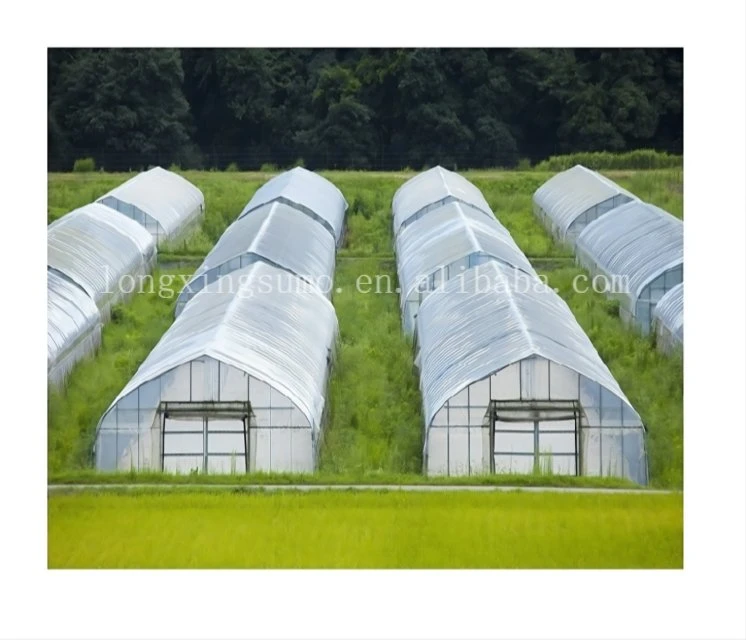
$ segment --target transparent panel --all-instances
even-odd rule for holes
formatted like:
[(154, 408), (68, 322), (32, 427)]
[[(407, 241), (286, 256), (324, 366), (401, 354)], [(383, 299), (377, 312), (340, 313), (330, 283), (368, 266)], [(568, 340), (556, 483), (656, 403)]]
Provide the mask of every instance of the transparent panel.
[(549, 398), (555, 400), (565, 399), (570, 400), (578, 399), (579, 391), (579, 382), (577, 373), (563, 366), (550, 361), (549, 365), (550, 387), (550, 393)]
[(582, 471), (583, 475), (596, 476), (601, 475), (601, 433), (600, 429), (583, 429), (581, 433), (583, 470)]
[(220, 397), (221, 401), (248, 401), (248, 375), (244, 372), (231, 366), (220, 363)]
[(468, 438), (469, 436), (468, 429), (451, 427), (448, 431), (450, 435), (449, 464), (449, 475), (468, 475), (469, 471), (469, 457)]
[(499, 453), (529, 453), (533, 454), (534, 450), (534, 441), (533, 424), (531, 431), (524, 433), (519, 433), (495, 431), (495, 451)]
[(521, 370), (521, 399), (549, 399), (549, 376), (548, 361), (540, 358), (530, 358), (520, 362)]
[(448, 471), (448, 459), (447, 450), (448, 446), (447, 442), (448, 432), (447, 428), (432, 428), (428, 430), (427, 451), (427, 473), (435, 475), (447, 475)]
[(539, 452), (542, 454), (575, 454), (575, 437), (574, 433), (561, 433), (539, 432)]
[(546, 471), (551, 470), (552, 474), (563, 475), (576, 475), (576, 462), (574, 456), (552, 455), (541, 455), (539, 464), (541, 470)]
[(164, 460), (164, 471), (172, 473), (187, 474), (194, 472), (201, 472), (203, 467), (203, 458), (200, 454), (199, 456), (189, 456), (167, 457)]
[(209, 455), (207, 462), (208, 473), (231, 474), (246, 473), (246, 468), (245, 457), (241, 455), (223, 456)]
[(520, 455), (495, 455), (495, 473), (504, 473), (523, 474), (532, 473), (534, 465), (534, 459), (533, 455), (522, 456)]
[(520, 399), (520, 377), (519, 364), (513, 364), (492, 375), (491, 380), (491, 389), (492, 399), (497, 400), (516, 400)]
[(621, 432), (614, 429), (602, 429), (601, 446), (601, 475), (605, 476), (620, 477), (623, 475), (623, 460), (621, 452)]
[(271, 470), (275, 472), (283, 472), (292, 470), (292, 429), (270, 428), (271, 451)]

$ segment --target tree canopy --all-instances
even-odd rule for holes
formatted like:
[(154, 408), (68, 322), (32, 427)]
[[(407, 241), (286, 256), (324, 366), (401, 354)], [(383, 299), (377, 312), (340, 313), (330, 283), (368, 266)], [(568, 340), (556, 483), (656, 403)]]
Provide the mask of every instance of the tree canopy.
[(302, 160), (308, 168), (415, 169), (442, 163), (460, 168), (514, 166), (521, 157), (536, 161), (553, 154), (603, 150), (620, 151), (644, 147), (680, 153), (683, 145), (683, 50), (677, 49), (57, 49), (48, 51), (48, 169), (69, 170), (77, 157), (92, 156), (98, 165), (111, 170), (177, 164), (185, 168), (224, 168), (232, 162), (242, 169), (255, 169), (266, 163), (284, 167)]

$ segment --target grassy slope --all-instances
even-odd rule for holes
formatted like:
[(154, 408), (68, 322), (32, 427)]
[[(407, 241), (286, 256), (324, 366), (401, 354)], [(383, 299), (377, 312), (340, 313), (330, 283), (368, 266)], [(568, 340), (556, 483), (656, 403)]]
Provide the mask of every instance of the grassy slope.
[(230, 568), (271, 567), (316, 568), (681, 568), (683, 564), (682, 496), (678, 495), (625, 496), (621, 495), (493, 494), (334, 493), (237, 494), (115, 495), (92, 494), (49, 497), (49, 567)]
[[(383, 274), (395, 279), (390, 226), (390, 204), (394, 191), (408, 176), (404, 174), (370, 174), (351, 172), (330, 172), (325, 174), (341, 188), (350, 203), (346, 244), (338, 258), (336, 285), (343, 290), (333, 297), (340, 321), (341, 345), (329, 394), (330, 420), (321, 454), (321, 472), (365, 479), (375, 474), (391, 477), (419, 471), (421, 451), (421, 418), (416, 376), (412, 372), (411, 348), (400, 332), (397, 294), (365, 295), (355, 292), (355, 281), (360, 274)], [(552, 174), (537, 172), (481, 172), (465, 174), (481, 188), (497, 215), (539, 270), (544, 271), (566, 300), (649, 427), (651, 476), (655, 485), (682, 486), (682, 360), (662, 358), (646, 342), (624, 327), (601, 295), (574, 295), (570, 287), (573, 276), (580, 273), (567, 250), (557, 248), (531, 213), (531, 193)], [(107, 406), (170, 322), (170, 303), (156, 297), (131, 303), (143, 320), (126, 313), (123, 324), (106, 330), (101, 354), (74, 371), (67, 393), (53, 399), (49, 431), (50, 472), (59, 472), (84, 466), (92, 432), (101, 407)], [(165, 249), (174, 254), (202, 256), (267, 176), (256, 174), (192, 172), (186, 174), (206, 195), (208, 213), (202, 229), (185, 243)], [(51, 175), (49, 183), (50, 215), (57, 215), (86, 202), (121, 182), (126, 175)], [(680, 170), (643, 172), (607, 172), (627, 188), (680, 216), (683, 211)], [(126, 366), (111, 366), (119, 358), (126, 358)]]

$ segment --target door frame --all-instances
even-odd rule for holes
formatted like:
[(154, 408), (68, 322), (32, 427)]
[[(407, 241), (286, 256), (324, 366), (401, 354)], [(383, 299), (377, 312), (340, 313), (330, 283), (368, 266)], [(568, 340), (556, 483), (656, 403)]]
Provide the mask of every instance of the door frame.
[[(250, 445), (249, 432), (251, 412), (250, 402), (172, 402), (162, 401), (158, 408), (161, 434), (160, 450), (160, 465), (161, 471), (165, 471), (165, 458), (196, 457), (201, 455), (202, 459), (201, 473), (208, 473), (210, 453), (209, 448), (209, 434), (237, 434), (238, 430), (230, 430), (210, 429), (209, 424), (210, 420), (232, 419), (241, 420), (243, 425), (242, 431), (244, 447), (245, 473), (249, 473), (250, 467)], [(202, 420), (202, 451), (191, 453), (166, 453), (166, 421), (170, 418), (198, 418)], [(198, 431), (176, 431), (168, 431), (168, 435), (196, 435)], [(214, 456), (221, 456), (225, 454), (215, 453)]]
[[(540, 423), (547, 422), (570, 420), (574, 420), (575, 470), (575, 476), (580, 476), (582, 467), (581, 442), (580, 436), (582, 408), (577, 400), (538, 401), (505, 400), (492, 400), (488, 412), (489, 417), (490, 473), (496, 474), (495, 456), (500, 454), (495, 451), (496, 433), (530, 433), (526, 430), (496, 429), (496, 422), (506, 423), (517, 422), (525, 423), (534, 421), (534, 444), (532, 453), (520, 453), (511, 455), (532, 456), (534, 473), (540, 464), (542, 454), (539, 449), (539, 434), (547, 432), (540, 429)], [(515, 416), (517, 412), (537, 414), (533, 417)], [(572, 433), (567, 430), (553, 433)]]

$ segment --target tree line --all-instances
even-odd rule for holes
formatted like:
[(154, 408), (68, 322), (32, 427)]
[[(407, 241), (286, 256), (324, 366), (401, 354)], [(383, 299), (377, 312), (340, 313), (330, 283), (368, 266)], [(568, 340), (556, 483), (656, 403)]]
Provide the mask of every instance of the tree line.
[(415, 169), (438, 164), (463, 168), (515, 166), (522, 158), (534, 162), (555, 154), (588, 151), (620, 151), (647, 147), (681, 154), (683, 146), (683, 50), (677, 49), (68, 49), (58, 48), (48, 50), (48, 170), (70, 170), (76, 158), (89, 157), (106, 170), (134, 169), (156, 164), (189, 168), (227, 168), (256, 169), (267, 163), (282, 167), (302, 163), (310, 168)]

